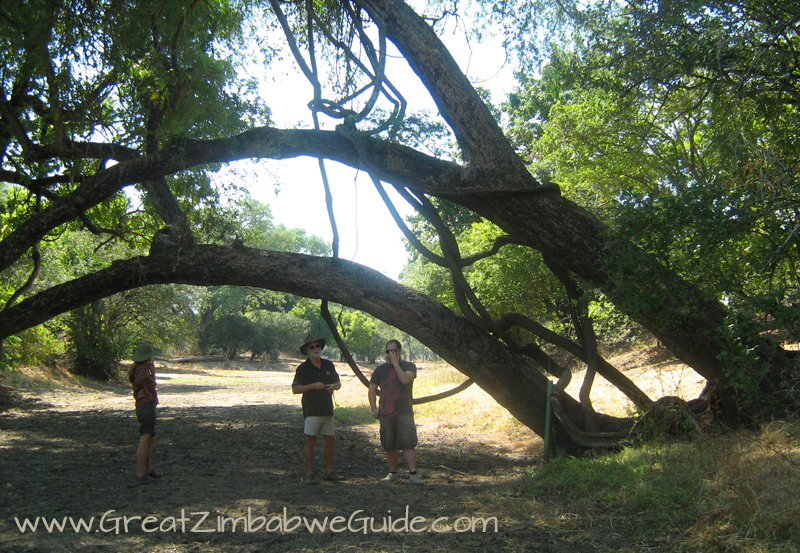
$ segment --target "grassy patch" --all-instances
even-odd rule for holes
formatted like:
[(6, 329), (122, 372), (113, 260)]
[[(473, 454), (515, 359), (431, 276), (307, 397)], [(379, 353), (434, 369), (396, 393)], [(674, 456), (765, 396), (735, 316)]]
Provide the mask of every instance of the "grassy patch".
[[(507, 438), (509, 433), (518, 432), (524, 433), (529, 429), (520, 423), (505, 409), (498, 404), (491, 396), (475, 384), (465, 390), (451, 397), (432, 402), (415, 405), (414, 412), (418, 419), (432, 423), (467, 423), (471, 430), (477, 431), (485, 436), (497, 435), (498, 437)], [(432, 364), (421, 369), (414, 385), (414, 397), (420, 398), (449, 390), (461, 384), (467, 377), (446, 364)]]
[[(603, 537), (598, 545), (604, 550), (637, 550), (620, 548), (620, 541), (626, 541), (620, 530), (626, 528), (624, 534), (633, 535), (641, 548), (669, 541), (676, 551), (796, 552), (800, 550), (800, 503), (796, 500), (800, 485), (800, 422), (767, 424), (759, 433), (718, 434), (701, 436), (690, 442), (648, 444), (603, 457), (590, 459), (557, 458), (548, 464), (530, 471), (526, 489), (533, 501), (552, 505), (555, 511), (569, 510), (592, 522), (594, 535)], [(596, 532), (597, 525), (608, 527), (606, 532)], [(558, 526), (557, 519), (548, 522)]]
[(127, 382), (125, 378), (127, 367), (120, 365), (116, 377), (116, 382), (113, 378), (110, 382), (105, 382), (74, 375), (68, 372), (66, 368), (59, 366), (46, 366), (23, 367), (10, 371), (3, 372), (0, 376), (0, 383), (13, 388), (34, 393), (44, 393), (70, 389), (89, 389), (101, 391), (108, 391), (117, 389), (120, 382)]
[(351, 426), (367, 424), (371, 424), (375, 421), (368, 406), (357, 406), (353, 407), (339, 406), (335, 410), (335, 415), (337, 423)]

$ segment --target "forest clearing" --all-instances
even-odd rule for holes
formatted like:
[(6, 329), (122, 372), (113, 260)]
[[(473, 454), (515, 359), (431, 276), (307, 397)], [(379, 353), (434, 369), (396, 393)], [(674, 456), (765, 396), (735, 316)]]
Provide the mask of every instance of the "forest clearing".
[[(363, 387), (344, 364), (337, 364), (344, 386), (336, 395), (337, 443), (335, 467), (347, 480), (313, 486), (302, 485), (302, 417), (298, 398), (289, 390), (297, 360), (282, 358), (265, 369), (251, 362), (181, 364), (159, 361), (159, 416), (153, 462), (164, 478), (150, 486), (135, 483), (136, 420), (128, 387), (122, 379), (106, 384), (76, 378), (56, 368), (25, 369), (8, 373), (4, 383), (17, 389), (15, 402), (4, 404), (0, 419), (1, 503), (0, 550), (11, 552), (56, 551), (216, 552), (229, 551), (525, 551), (560, 552), (653, 551), (797, 551), (799, 508), (793, 494), (800, 482), (800, 426), (777, 422), (758, 432), (695, 434), (691, 440), (664, 441), (589, 460), (554, 459), (544, 468), (541, 440), (475, 386), (447, 400), (417, 406), (420, 469), (425, 486), (380, 483), (387, 470)], [(650, 393), (695, 395), (702, 386), (695, 373), (654, 347), (615, 358), (615, 362)], [(435, 393), (459, 383), (464, 377), (442, 363), (421, 363), (415, 396)], [(219, 517), (235, 519), (249, 515), (290, 520), (289, 533), (275, 523), (252, 532), (243, 531), (244, 520), (219, 532)], [(301, 518), (322, 520), (342, 516), (341, 531), (309, 532)], [(626, 409), (599, 382), (593, 399), (599, 410)], [(71, 522), (94, 517), (93, 530), (75, 532)], [(23, 519), (34, 520), (42, 517), (35, 532), (19, 530)], [(473, 520), (491, 520), (486, 529), (463, 531)], [(421, 517), (412, 530), (402, 531), (402, 517)], [(151, 516), (151, 532), (143, 532), (138, 517)], [(390, 516), (397, 532), (379, 532)], [(66, 526), (63, 532), (52, 526), (52, 518)], [(121, 517), (130, 517), (127, 533)], [(365, 534), (365, 517), (373, 518)], [(458, 520), (458, 532), (448, 527)]]

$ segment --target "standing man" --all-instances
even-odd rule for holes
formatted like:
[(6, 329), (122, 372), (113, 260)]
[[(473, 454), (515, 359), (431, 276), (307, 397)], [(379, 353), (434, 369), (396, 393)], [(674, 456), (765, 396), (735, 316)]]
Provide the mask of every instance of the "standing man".
[(325, 346), (325, 340), (318, 340), (309, 334), (299, 350), (304, 355), (308, 355), (308, 359), (297, 367), (292, 389), (294, 394), (303, 394), (302, 401), (306, 441), (304, 451), (306, 474), (304, 482), (308, 484), (317, 484), (313, 471), (314, 450), (318, 435), (322, 435), (324, 439), (323, 457), (325, 466), (323, 480), (333, 481), (344, 479), (332, 472), (335, 443), (335, 429), (333, 413), (333, 392), (341, 387), (340, 380), (332, 361), (321, 358), (321, 351)]
[[(409, 481), (413, 484), (423, 484), (417, 472), (417, 459), (416, 454), (417, 436), (411, 401), (413, 396), (413, 381), (416, 376), (416, 366), (412, 363), (401, 359), (401, 343), (397, 340), (391, 340), (386, 345), (387, 362), (377, 367), (372, 375), (368, 394), (372, 415), (380, 421), (380, 430), (381, 444), (386, 453), (390, 473), (381, 481), (392, 482), (398, 479), (397, 473), (399, 456), (398, 450), (402, 450), (410, 474)], [(380, 406), (375, 402), (380, 393)]]

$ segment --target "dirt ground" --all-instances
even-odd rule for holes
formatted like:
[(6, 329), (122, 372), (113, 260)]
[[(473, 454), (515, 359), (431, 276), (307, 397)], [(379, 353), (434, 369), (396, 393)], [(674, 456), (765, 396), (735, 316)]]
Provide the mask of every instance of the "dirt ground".
[[(419, 418), (419, 460), (425, 486), (379, 483), (388, 470), (379, 444), (377, 423), (369, 422), (358, 409), (342, 409), (337, 417), (338, 433), (335, 467), (347, 480), (310, 486), (302, 483), (302, 416), (298, 397), (289, 393), (295, 361), (288, 360), (265, 369), (245, 364), (227, 370), (220, 365), (159, 363), (159, 409), (153, 464), (164, 477), (152, 485), (135, 483), (135, 455), (138, 433), (130, 390), (123, 382), (104, 385), (63, 383), (54, 387), (26, 392), (0, 414), (0, 551), (182, 552), (319, 551), (518, 551), (590, 553), (596, 551), (580, 533), (536, 524), (531, 501), (521, 497), (525, 471), (541, 462), (541, 442), (531, 433), (521, 432), (501, 442), (459, 433), (457, 427)], [(337, 365), (345, 387), (367, 395), (345, 366)], [(304, 521), (322, 522), (327, 516), (337, 531), (309, 532)], [(32, 524), (38, 519), (36, 530), (20, 531), (25, 519)], [(93, 528), (74, 531), (80, 518)], [(579, 520), (579, 514), (563, 513), (564, 520)], [(485, 532), (478, 518), (490, 519)], [(380, 532), (388, 524), (397, 531)], [(244, 531), (249, 516), (250, 531)]]
[[(137, 485), (134, 472), (137, 427), (129, 389), (122, 384), (83, 388), (67, 387), (24, 394), (25, 400), (0, 414), (0, 550), (5, 551), (352, 551), (412, 551), (508, 549), (523, 551), (594, 551), (590, 548), (562, 547), (549, 536), (520, 520), (498, 519), (496, 532), (492, 521), (486, 532), (428, 532), (434, 520), (444, 516), (435, 529), (446, 529), (462, 517), (459, 529), (465, 529), (469, 517), (493, 517), (474, 499), (482, 493), (513, 497), (524, 470), (540, 460), (510, 449), (462, 441), (421, 423), (419, 457), (425, 486), (379, 483), (387, 470), (378, 442), (377, 425), (339, 420), (336, 467), (347, 480), (311, 486), (302, 484), (302, 417), (298, 397), (288, 392), (294, 369), (290, 364), (272, 364), (269, 370), (241, 370), (161, 363), (159, 374), (159, 412), (153, 463), (164, 477), (151, 485)], [(302, 520), (344, 518), (334, 526), (342, 532), (309, 532)], [(234, 532), (230, 520), (220, 532), (219, 517), (248, 517), (252, 528), (258, 528), (261, 515), (271, 524), (246, 533), (240, 520)], [(92, 530), (75, 532), (71, 524), (94, 517)], [(142, 529), (141, 519), (130, 519), (126, 533), (122, 517), (156, 517)], [(36, 532), (18, 528), (26, 518), (32, 523), (41, 516)], [(402, 531), (407, 510), (414, 530)], [(343, 376), (346, 386), (362, 386), (353, 377)], [(67, 520), (64, 531), (44, 525)], [(397, 532), (379, 532), (390, 519)]]

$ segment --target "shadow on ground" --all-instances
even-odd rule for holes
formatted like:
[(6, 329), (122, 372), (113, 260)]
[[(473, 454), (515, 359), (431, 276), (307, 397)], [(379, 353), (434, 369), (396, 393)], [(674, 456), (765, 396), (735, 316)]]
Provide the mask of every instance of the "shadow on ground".
[[(386, 470), (382, 452), (378, 449), (376, 425), (340, 426), (335, 467), (348, 478), (342, 483), (302, 484), (302, 417), (299, 407), (282, 405), (160, 408), (153, 462), (164, 477), (152, 485), (135, 484), (136, 418), (131, 410), (95, 409), (66, 411), (39, 404), (36, 409), (12, 409), (0, 415), (2, 436), (0, 490), (0, 550), (25, 552), (44, 551), (192, 551), (426, 551), (446, 550), (473, 551), (496, 550), (559, 552), (594, 552), (577, 544), (557, 544), (543, 531), (522, 521), (499, 517), (497, 533), (491, 521), (486, 532), (479, 526), (475, 532), (372, 532), (383, 528), (389, 517), (399, 529), (407, 508), (412, 518), (421, 517), (414, 528), (428, 529), (435, 518), (448, 517), (438, 525), (443, 529), (460, 517), (489, 517), (494, 514), (482, 510), (479, 498), (488, 494), (501, 498), (518, 496), (522, 473), (531, 461), (480, 450), (480, 444), (430, 444), (420, 449), (426, 485), (379, 483)], [(265, 517), (277, 529), (275, 516), (285, 517), (296, 521), (344, 517), (337, 525), (341, 532), (310, 533), (303, 524), (292, 532), (243, 531), (243, 520), (233, 532), (229, 520), (223, 532), (218, 531), (220, 518)], [(92, 530), (75, 532), (71, 523), (93, 518)], [(40, 516), (36, 532), (19, 530), (25, 518), (32, 523)], [(152, 516), (151, 532), (143, 532), (140, 517)], [(53, 519), (66, 525), (63, 531), (51, 525)], [(372, 526), (364, 529), (366, 517), (373, 517)], [(129, 517), (128, 532), (124, 531), (124, 518)], [(108, 512), (101, 528), (99, 520)]]

